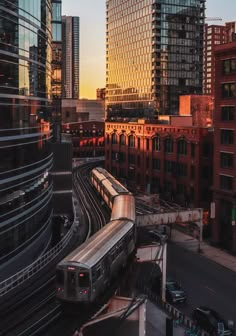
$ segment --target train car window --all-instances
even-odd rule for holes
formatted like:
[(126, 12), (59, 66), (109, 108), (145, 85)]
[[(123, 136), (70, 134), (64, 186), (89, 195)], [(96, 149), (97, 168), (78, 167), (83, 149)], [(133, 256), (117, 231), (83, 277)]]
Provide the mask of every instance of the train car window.
[(67, 275), (67, 279), (69, 284), (74, 285), (75, 283), (76, 278), (75, 277), (75, 272), (68, 272)]
[(78, 282), (80, 287), (89, 287), (90, 283), (89, 282), (89, 273), (87, 272), (79, 272), (78, 275)]
[(57, 270), (56, 273), (56, 280), (59, 285), (64, 285), (64, 274), (63, 270)]

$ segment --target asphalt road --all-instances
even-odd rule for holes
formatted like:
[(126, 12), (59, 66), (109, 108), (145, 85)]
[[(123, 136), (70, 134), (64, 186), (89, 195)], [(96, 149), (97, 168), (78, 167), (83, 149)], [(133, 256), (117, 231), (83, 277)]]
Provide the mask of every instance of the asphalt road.
[(167, 259), (167, 276), (178, 281), (186, 291), (188, 296), (188, 303), (179, 305), (179, 309), (189, 316), (195, 307), (202, 305), (208, 306), (214, 309), (224, 317), (226, 321), (229, 320), (234, 320), (236, 325), (236, 273), (227, 269), (220, 265), (215, 263), (201, 255), (185, 249), (180, 246), (179, 246), (172, 243), (168, 244)]

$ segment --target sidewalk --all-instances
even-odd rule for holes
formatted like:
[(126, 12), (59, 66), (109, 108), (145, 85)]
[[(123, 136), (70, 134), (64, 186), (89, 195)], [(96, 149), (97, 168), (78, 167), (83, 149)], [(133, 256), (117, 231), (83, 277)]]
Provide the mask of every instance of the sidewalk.
[[(218, 248), (212, 246), (203, 240), (200, 245), (200, 254), (219, 264), (235, 272), (236, 272), (236, 257)], [(197, 252), (199, 251), (199, 241), (196, 239), (179, 231), (175, 229), (173, 229), (171, 233), (171, 241), (177, 244), (181, 244), (181, 246), (183, 246), (187, 249)]]

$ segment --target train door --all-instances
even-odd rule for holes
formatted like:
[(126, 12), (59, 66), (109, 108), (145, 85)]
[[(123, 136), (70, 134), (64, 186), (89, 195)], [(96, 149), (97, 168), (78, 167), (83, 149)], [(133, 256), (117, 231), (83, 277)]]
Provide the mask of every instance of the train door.
[(70, 296), (76, 296), (76, 272), (74, 271), (68, 271), (67, 274), (67, 295)]

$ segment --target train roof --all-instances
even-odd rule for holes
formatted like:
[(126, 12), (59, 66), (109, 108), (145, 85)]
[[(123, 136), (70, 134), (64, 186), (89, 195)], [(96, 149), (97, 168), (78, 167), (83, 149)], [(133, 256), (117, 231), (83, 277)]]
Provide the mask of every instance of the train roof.
[(96, 176), (99, 180), (100, 181), (101, 181), (107, 178), (103, 173), (98, 170), (94, 168), (92, 171), (92, 174)]
[(96, 172), (95, 171), (102, 175), (106, 178), (112, 177), (112, 176), (108, 171), (101, 167), (95, 167), (97, 168), (93, 168), (92, 172)]
[(71, 265), (81, 264), (89, 268), (95, 265), (103, 256), (107, 254), (110, 249), (134, 226), (134, 223), (128, 220), (116, 220), (110, 222), (97, 232), (85, 242), (61, 261), (58, 266), (65, 265), (68, 263)]
[(135, 221), (136, 217), (135, 204), (135, 197), (132, 195), (119, 195), (121, 196), (117, 196), (114, 200), (113, 206), (112, 207), (111, 220), (121, 219), (122, 218), (131, 219), (129, 220)]
[[(99, 179), (101, 180), (105, 180), (104, 179), (102, 176), (102, 175), (109, 180), (113, 187), (116, 191), (118, 193), (129, 193), (129, 191), (117, 180), (108, 172), (103, 168), (101, 167), (97, 167), (92, 170), (92, 171), (95, 175), (97, 171), (100, 175), (101, 174)], [(98, 174), (97, 176), (99, 177)]]
[(102, 184), (112, 197), (116, 196), (120, 195), (119, 194), (114, 188), (110, 181), (106, 179), (107, 180), (104, 180), (103, 179)]
[(115, 189), (117, 193), (129, 193), (129, 191), (117, 180), (112, 176), (108, 178), (108, 179), (112, 185), (114, 189)]

